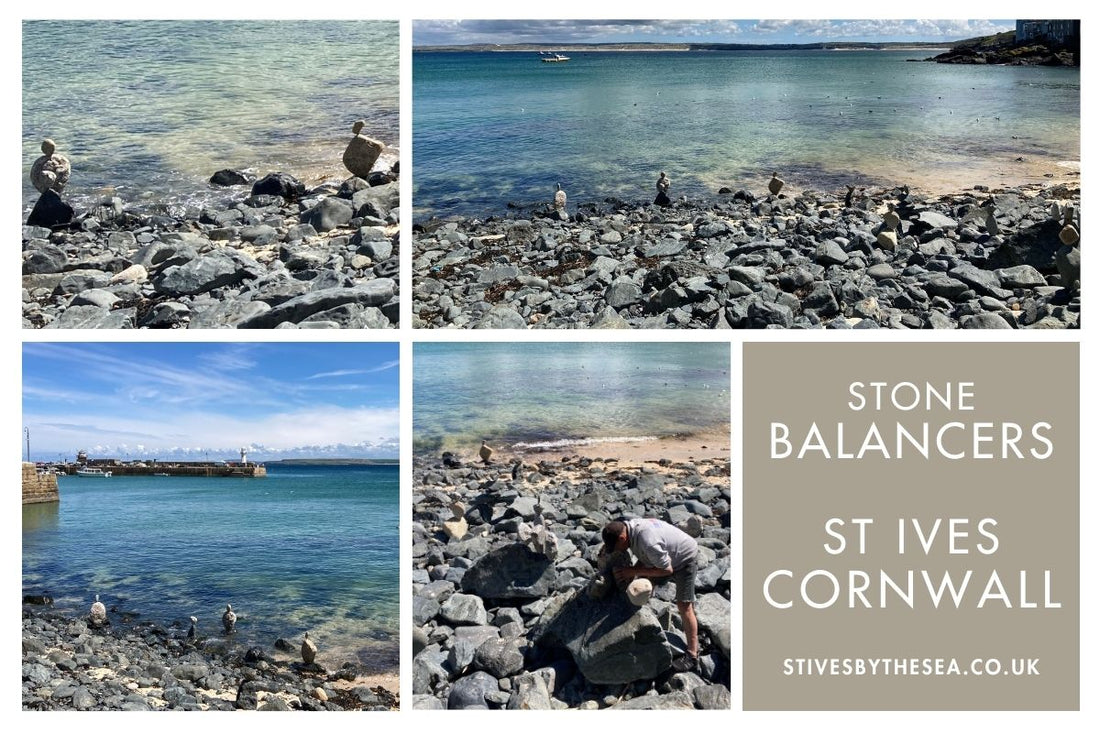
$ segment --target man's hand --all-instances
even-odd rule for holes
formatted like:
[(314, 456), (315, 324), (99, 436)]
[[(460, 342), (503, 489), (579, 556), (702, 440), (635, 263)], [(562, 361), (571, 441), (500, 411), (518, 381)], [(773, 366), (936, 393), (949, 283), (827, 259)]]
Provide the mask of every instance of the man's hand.
[(630, 580), (636, 576), (636, 574), (633, 567), (617, 567), (612, 571), (617, 582), (621, 583)]

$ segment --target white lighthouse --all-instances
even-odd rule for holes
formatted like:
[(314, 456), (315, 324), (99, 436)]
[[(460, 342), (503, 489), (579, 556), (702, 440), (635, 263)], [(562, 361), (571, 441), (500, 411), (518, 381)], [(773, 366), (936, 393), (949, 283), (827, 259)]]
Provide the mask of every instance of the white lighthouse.
[(247, 465), (247, 455), (248, 447), (241, 447), (240, 449), (241, 465)]

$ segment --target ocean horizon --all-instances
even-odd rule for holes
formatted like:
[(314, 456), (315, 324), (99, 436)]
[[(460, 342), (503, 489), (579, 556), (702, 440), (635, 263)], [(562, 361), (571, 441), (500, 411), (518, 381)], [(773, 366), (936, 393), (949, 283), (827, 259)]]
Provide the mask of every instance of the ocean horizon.
[(844, 192), (846, 184), (869, 187), (903, 185), (933, 192), (1044, 181), (1075, 171), (1080, 159), (1080, 71), (1068, 68), (959, 65), (915, 62), (932, 54), (926, 50), (795, 50), (651, 52), (570, 52), (568, 63), (543, 64), (537, 52), (419, 52), (413, 49), (414, 211), (417, 218), (452, 215), (483, 216), (550, 201), (559, 182), (573, 203), (618, 197), (631, 201), (652, 200), (659, 171), (670, 174), (673, 197), (714, 195), (721, 186), (762, 192), (774, 170), (791, 188)]

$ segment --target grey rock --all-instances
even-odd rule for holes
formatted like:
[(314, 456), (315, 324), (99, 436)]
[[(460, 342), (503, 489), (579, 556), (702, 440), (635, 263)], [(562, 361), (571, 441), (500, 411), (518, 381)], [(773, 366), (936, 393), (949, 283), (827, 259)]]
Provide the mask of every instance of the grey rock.
[(473, 625), (482, 626), (488, 623), (488, 617), (482, 599), (476, 595), (456, 593), (450, 596), (441, 606), (439, 614), (445, 621), (452, 624)]
[(366, 306), (380, 306), (396, 295), (396, 286), (393, 280), (381, 278), (348, 288), (331, 288), (302, 295), (280, 304), (263, 313), (240, 324), (240, 328), (273, 328), (284, 322), (297, 323), (316, 313), (334, 308), (347, 303), (356, 303)]
[(474, 668), (488, 672), (497, 678), (504, 678), (522, 671), (524, 662), (524, 656), (512, 641), (500, 639), (491, 639), (478, 646), (474, 655), (473, 664)]
[(520, 314), (511, 308), (503, 305), (499, 305), (493, 307), (474, 327), (480, 329), (525, 329), (527, 326), (526, 322)]
[(447, 705), (448, 710), (477, 709), (488, 709), (486, 698), (489, 694), (499, 691), (499, 686), (496, 679), (484, 671), (479, 671), (455, 681), (448, 696)]
[(585, 592), (574, 595), (544, 627), (536, 637), (536, 643), (545, 646), (562, 646), (569, 651), (581, 672), (589, 682), (600, 684), (618, 684), (654, 678), (670, 666), (672, 654), (657, 618), (648, 607), (636, 608), (620, 593), (602, 601), (592, 600)]
[(301, 215), (301, 223), (310, 225), (318, 232), (326, 232), (345, 225), (350, 222), (355, 214), (354, 207), (348, 202), (337, 197), (327, 197)]
[(528, 672), (517, 676), (513, 680), (513, 692), (506, 707), (510, 710), (546, 710), (553, 709), (550, 692), (544, 675), (538, 672)]
[(666, 695), (645, 695), (612, 705), (612, 709), (619, 710), (683, 710), (694, 709), (694, 699), (691, 694), (681, 691), (676, 691)]
[(492, 551), (478, 558), (463, 576), (461, 585), (464, 592), (471, 593), (486, 599), (511, 599), (540, 598), (545, 596), (556, 580), (557, 574), (552, 562), (544, 556), (532, 552), (522, 544), (510, 544)]

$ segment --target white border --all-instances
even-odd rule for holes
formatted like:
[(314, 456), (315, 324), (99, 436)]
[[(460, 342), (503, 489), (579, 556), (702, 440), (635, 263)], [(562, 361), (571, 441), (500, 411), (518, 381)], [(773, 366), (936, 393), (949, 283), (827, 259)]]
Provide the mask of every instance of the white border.
[[(1097, 593), (1090, 581), (1100, 569), (1097, 534), (1091, 526), (1100, 517), (1094, 491), (1097, 466), (1095, 455), (1097, 392), (1092, 379), (1098, 365), (1089, 326), (1078, 332), (930, 332), (572, 331), (438, 331), (411, 329), (411, 184), (414, 158), (411, 105), (411, 20), (421, 18), (633, 18), (642, 17), (717, 18), (748, 16), (761, 12), (782, 18), (943, 17), (1033, 16), (1042, 12), (1033, 2), (967, 3), (928, 1), (918, 7), (846, 2), (825, 7), (798, 2), (780, 7), (736, 7), (689, 0), (674, 3), (561, 1), (522, 6), (474, 0), (458, 5), (432, 0), (406, 5), (339, 4), (306, 5), (277, 2), (216, 3), (205, 0), (170, 6), (125, 2), (77, 3), (64, 0), (48, 4), (5, 8), (3, 29), (4, 87), (11, 104), (21, 97), (21, 18), (350, 18), (401, 19), (401, 121), (402, 166), (401, 327), (398, 331), (174, 331), (170, 333), (131, 331), (24, 331), (15, 317), (18, 294), (13, 274), (0, 306), (4, 365), (13, 368), (15, 378), (1, 396), (10, 440), (21, 446), (21, 342), (142, 341), (280, 342), (400, 341), (401, 360), (401, 415), (402, 501), (411, 505), (412, 349), (413, 342), (482, 341), (616, 341), (731, 341), (731, 396), (742, 393), (741, 344), (746, 341), (789, 342), (1081, 342), (1082, 461), (1081, 470), (1081, 713), (957, 712), (858, 712), (818, 713), (741, 712), (740, 665), (735, 662), (732, 712), (661, 713), (653, 727), (711, 726), (758, 732), (806, 725), (828, 731), (871, 730), (925, 731), (945, 727), (977, 726), (1011, 731), (1053, 726), (1067, 730), (1095, 730), (1100, 724), (1100, 678), (1091, 662), (1100, 650), (1096, 630), (1085, 621), (1097, 618)], [(539, 733), (566, 722), (565, 713), (528, 713), (521, 719), (507, 713), (477, 712), (433, 718), (412, 709), (408, 611), (409, 521), (403, 513), (401, 537), (402, 611), (402, 712), (365, 720), (353, 715), (326, 714), (320, 725), (340, 732), (378, 724), (401, 732), (439, 723), (460, 731), (480, 731), (488, 725), (524, 725)], [(14, 513), (7, 519), (5, 628), (3, 659), (4, 718), (18, 712), (14, 589), (19, 579), (19, 522)], [(152, 723), (173, 730), (194, 727), (197, 719), (187, 714), (70, 713), (68, 724), (136, 731)], [(732, 400), (734, 588), (740, 589), (741, 507), (741, 400)], [(306, 720), (294, 714), (264, 717), (200, 714), (197, 723), (215, 730), (272, 728), (277, 731), (297, 730)], [(10, 114), (5, 120), (9, 174), (1, 180), (4, 197), (13, 213), (22, 196), (14, 171), (26, 169), (17, 141), (22, 136), (18, 118)], [(1058, 15), (1083, 19), (1085, 37), (1093, 37), (1094, 7), (1071, 1), (1055, 8)], [(596, 713), (567, 718), (569, 724), (587, 732), (629, 722)], [(1095, 108), (1089, 71), (1082, 75), (1082, 131), (1094, 129)], [(1022, 390), (1030, 383), (1060, 378), (1059, 364), (1051, 364), (1047, 374), (1020, 374)], [(734, 647), (741, 649), (741, 604), (733, 603)], [(1082, 160), (1091, 157), (1093, 138), (1082, 134)], [(15, 723), (25, 725), (41, 713), (25, 712)], [(1086, 256), (1084, 281), (1091, 283), (1092, 257)], [(634, 726), (640, 713), (621, 713)], [(61, 719), (48, 714), (43, 723), (55, 726)], [(47, 54), (63, 53), (64, 49), (34, 49)], [(1088, 42), (1085, 65), (1093, 63)]]

